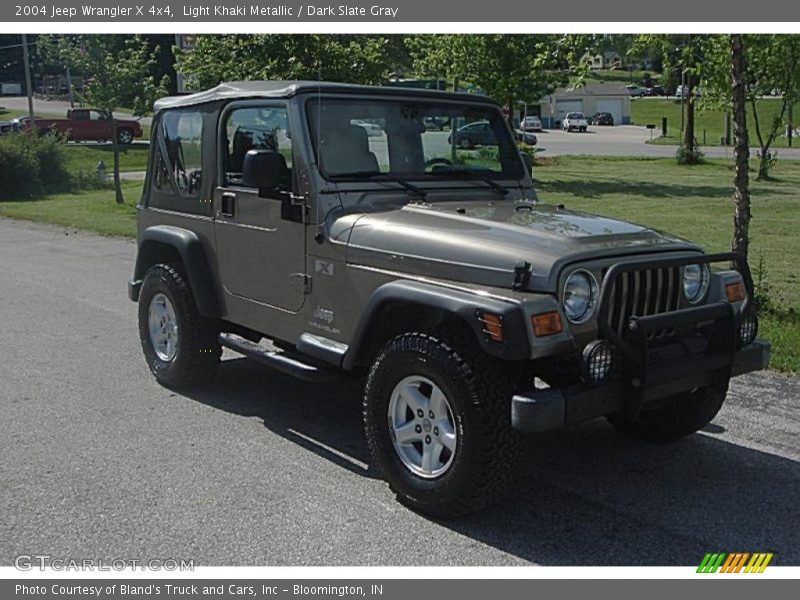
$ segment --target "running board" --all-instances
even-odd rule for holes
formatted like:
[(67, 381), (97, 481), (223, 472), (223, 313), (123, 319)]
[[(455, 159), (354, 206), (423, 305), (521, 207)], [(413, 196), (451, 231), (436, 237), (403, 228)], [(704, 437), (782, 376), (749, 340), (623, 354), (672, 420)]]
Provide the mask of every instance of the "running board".
[(270, 351), (257, 344), (237, 335), (229, 333), (220, 333), (218, 340), (221, 345), (279, 371), (305, 381), (317, 382), (330, 380), (336, 377), (335, 371), (318, 367), (301, 361), (282, 352)]

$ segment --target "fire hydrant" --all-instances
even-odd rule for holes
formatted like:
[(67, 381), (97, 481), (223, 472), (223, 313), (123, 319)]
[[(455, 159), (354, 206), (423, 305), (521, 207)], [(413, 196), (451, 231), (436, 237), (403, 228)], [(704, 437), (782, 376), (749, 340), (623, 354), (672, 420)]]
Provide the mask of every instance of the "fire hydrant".
[(107, 177), (106, 171), (106, 167), (104, 161), (100, 160), (97, 164), (95, 168), (97, 177), (100, 181), (105, 182)]

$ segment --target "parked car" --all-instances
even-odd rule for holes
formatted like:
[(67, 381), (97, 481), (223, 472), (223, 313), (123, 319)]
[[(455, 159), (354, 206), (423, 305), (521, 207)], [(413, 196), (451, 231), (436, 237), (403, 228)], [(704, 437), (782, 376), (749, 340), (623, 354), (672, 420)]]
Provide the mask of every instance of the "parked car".
[[(455, 145), (463, 149), (470, 149), (478, 146), (497, 143), (494, 133), (488, 121), (481, 120), (469, 123), (457, 129), (455, 133)], [(452, 134), (448, 136), (448, 143), (452, 143)]]
[(588, 127), (588, 122), (583, 113), (577, 112), (569, 112), (562, 121), (562, 130), (569, 132), (574, 130), (576, 131), (585, 132)]
[(525, 131), (521, 129), (515, 129), (515, 136), (517, 140), (527, 145), (534, 146), (538, 143), (538, 139), (536, 135), (531, 131)]
[(538, 132), (543, 130), (542, 123), (539, 117), (534, 115), (525, 116), (521, 123), (521, 129), (524, 131), (533, 131)]
[[(593, 418), (607, 418), (621, 433), (653, 442), (669, 442), (703, 429), (723, 406), (731, 377), (767, 367), (770, 343), (758, 340), (751, 276), (745, 258), (735, 253), (706, 255), (701, 246), (646, 227), (548, 204), (537, 196), (531, 177), (531, 156), (519, 154), (500, 106), (484, 97), (415, 89), (366, 87), (332, 83), (250, 81), (229, 83), (195, 94), (156, 101), (148, 175), (136, 210), (138, 246), (128, 296), (138, 304), (138, 332), (145, 362), (157, 381), (166, 387), (203, 389), (221, 366), (222, 348), (301, 380), (323, 383), (347, 374), (364, 382), (361, 411), (370, 464), (404, 504), (433, 517), (454, 517), (478, 510), (521, 483), (513, 466), (524, 450), (521, 433), (550, 431)], [(421, 118), (433, 110), (475, 121), (461, 129), (491, 129), (496, 152), (460, 157), (422, 126)], [(255, 129), (258, 109), (285, 113), (292, 128), (247, 137), (236, 132)], [(387, 144), (376, 144), (353, 120), (380, 118), (386, 122)], [(307, 411), (300, 389), (288, 387), (279, 411)], [(187, 400), (166, 396), (160, 405), (166, 417)], [(684, 459), (685, 447), (667, 446), (658, 460), (672, 453), (676, 464)], [(238, 386), (231, 364), (218, 386)], [(694, 444), (692, 458), (701, 460), (706, 444)], [(203, 455), (197, 454), (187, 469), (202, 469)], [(343, 416), (355, 412), (343, 403)]]
[(363, 128), (366, 132), (369, 137), (380, 137), (384, 134), (382, 127), (375, 123), (363, 120), (353, 120), (351, 124), (357, 125)]
[(643, 89), (642, 97), (647, 97), (662, 96), (666, 95), (664, 88), (661, 86), (654, 86)]
[[(675, 95), (676, 98), (681, 99), (688, 95), (688, 86), (683, 85), (679, 85), (676, 90)], [(698, 98), (702, 96), (701, 88), (695, 87), (693, 91), (695, 97)]]
[(640, 97), (643, 95), (644, 89), (636, 84), (630, 84), (625, 86), (628, 92), (631, 97)]
[[(66, 119), (49, 119), (35, 118), (34, 127), (41, 132), (56, 131), (65, 135), (68, 141), (108, 141), (112, 139), (112, 124), (102, 111), (92, 109), (73, 109), (67, 111)], [(117, 143), (125, 145), (130, 144), (136, 139), (142, 137), (143, 131), (139, 122), (131, 119), (115, 119)], [(23, 123), (23, 128), (28, 128), (31, 124), (26, 118)]]
[(423, 120), (423, 125), (429, 130), (443, 131), (444, 127), (448, 125), (448, 120), (443, 117), (424, 117)]
[(597, 125), (601, 125), (614, 126), (614, 119), (612, 114), (608, 112), (597, 112), (591, 119), (591, 124)]

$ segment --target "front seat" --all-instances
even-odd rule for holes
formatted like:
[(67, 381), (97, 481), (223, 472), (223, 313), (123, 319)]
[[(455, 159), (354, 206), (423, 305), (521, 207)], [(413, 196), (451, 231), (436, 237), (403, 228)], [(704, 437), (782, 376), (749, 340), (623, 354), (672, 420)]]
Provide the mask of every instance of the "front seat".
[(363, 127), (347, 123), (342, 126), (335, 126), (324, 132), (320, 140), (320, 159), (322, 171), (330, 176), (339, 173), (364, 172), (379, 172), (379, 166), (378, 161), (374, 153), (370, 151), (367, 133)]

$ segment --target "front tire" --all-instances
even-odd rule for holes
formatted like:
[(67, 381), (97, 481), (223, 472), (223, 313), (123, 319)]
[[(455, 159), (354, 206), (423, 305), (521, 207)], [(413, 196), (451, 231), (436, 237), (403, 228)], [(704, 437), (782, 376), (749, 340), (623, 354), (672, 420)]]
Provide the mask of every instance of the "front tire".
[(172, 388), (185, 388), (208, 381), (216, 374), (221, 354), (221, 347), (218, 342), (218, 331), (211, 321), (205, 318), (198, 312), (187, 281), (179, 268), (175, 265), (159, 264), (150, 268), (145, 275), (140, 293), (138, 314), (140, 339), (146, 361), (151, 371), (160, 384)]
[(622, 413), (610, 416), (609, 421), (621, 433), (650, 442), (670, 442), (687, 436), (701, 429), (713, 420), (721, 408), (727, 395), (728, 380), (718, 384), (674, 395), (659, 402), (657, 406), (652, 408), (643, 407), (638, 418), (634, 421)]
[(407, 333), (394, 338), (383, 347), (369, 371), (364, 394), (364, 425), (373, 465), (377, 466), (401, 502), (422, 513), (439, 518), (461, 517), (490, 503), (504, 494), (513, 475), (519, 448), (519, 435), (511, 428), (510, 403), (515, 381), (513, 365), (488, 357), (477, 345), (470, 332), (446, 338), (419, 333)]

